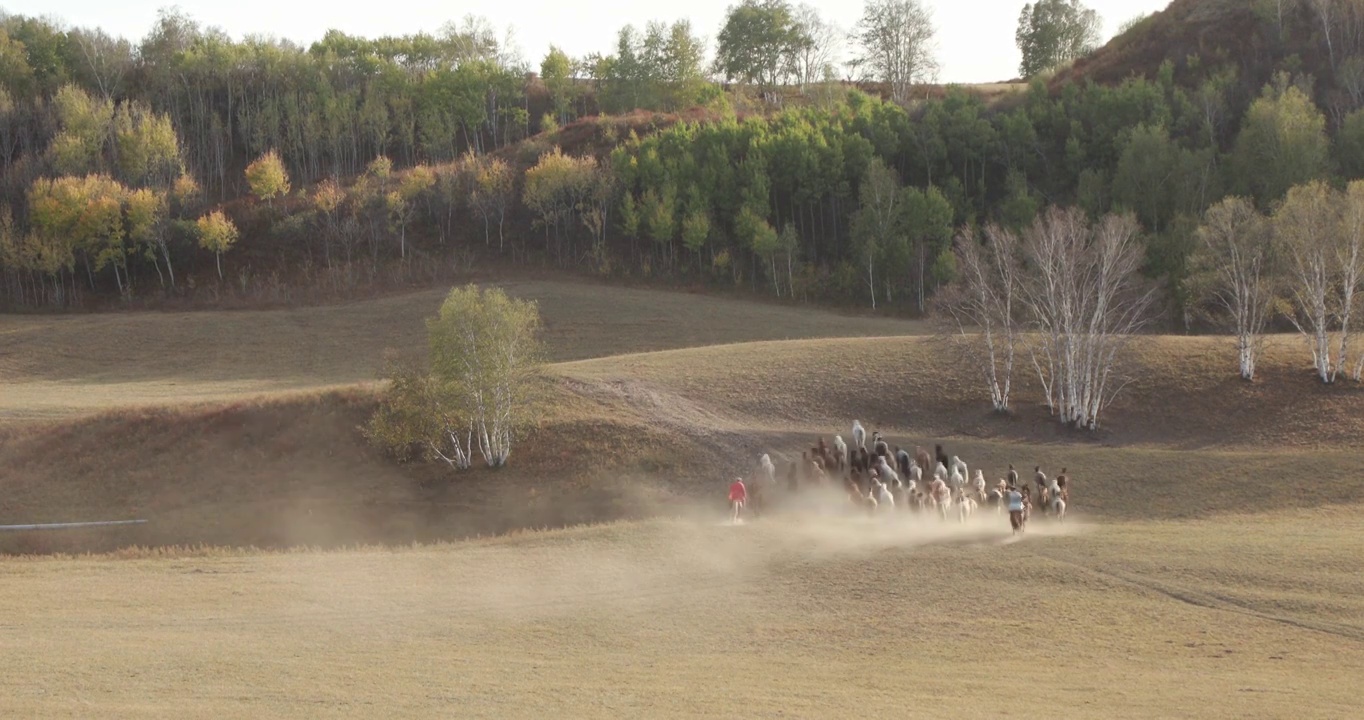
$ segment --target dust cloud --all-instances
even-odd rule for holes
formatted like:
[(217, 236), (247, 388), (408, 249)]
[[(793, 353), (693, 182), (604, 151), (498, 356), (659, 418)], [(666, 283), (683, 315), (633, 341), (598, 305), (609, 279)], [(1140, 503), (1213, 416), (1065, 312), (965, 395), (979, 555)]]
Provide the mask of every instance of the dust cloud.
[(799, 502), (773, 503), (765, 514), (732, 523), (724, 508), (711, 503), (653, 497), (655, 518), (392, 551), (360, 566), (318, 555), (319, 566), (298, 576), (316, 589), (311, 600), (350, 617), (377, 619), (396, 613), (414, 614), (436, 609), (447, 619), (492, 619), (512, 623), (599, 614), (677, 610), (702, 594), (732, 596), (759, 592), (794, 564), (855, 562), (884, 552), (910, 553), (939, 544), (997, 547), (1038, 538), (1083, 532), (1084, 525), (1070, 521), (1062, 525), (1035, 515), (1023, 536), (1012, 535), (1006, 515), (986, 507), (965, 521), (899, 509), (869, 516), (848, 506), (845, 498), (832, 493), (827, 497), (799, 495)]

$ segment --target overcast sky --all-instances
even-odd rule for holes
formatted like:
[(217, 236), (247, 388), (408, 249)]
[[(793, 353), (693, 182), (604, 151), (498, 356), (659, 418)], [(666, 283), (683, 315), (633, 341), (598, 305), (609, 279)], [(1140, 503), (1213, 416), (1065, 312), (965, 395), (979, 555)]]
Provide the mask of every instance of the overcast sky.
[[(159, 7), (177, 4), (204, 26), (217, 26), (238, 40), (247, 33), (281, 36), (307, 46), (332, 28), (367, 37), (435, 31), (446, 21), (472, 14), (486, 17), (501, 30), (512, 26), (522, 56), (536, 68), (552, 42), (574, 57), (594, 52), (610, 53), (618, 29), (627, 23), (641, 26), (648, 21), (689, 18), (696, 32), (711, 40), (719, 30), (727, 7), (736, 0), (690, 0), (684, 3), (629, 0), (593, 0), (557, 3), (547, 0), (468, 0), (451, 4), (405, 0), (311, 2), (294, 0), (124, 0), (0, 0), (0, 7), (10, 13), (53, 16), (69, 25), (95, 26), (137, 42), (152, 27)], [(988, 82), (1015, 78), (1020, 57), (1013, 38), (1023, 0), (926, 0), (934, 15), (942, 82)], [(1169, 0), (1087, 0), (1103, 17), (1105, 42), (1129, 18), (1165, 8)], [(856, 0), (803, 0), (819, 9), (822, 16), (848, 29), (857, 22), (863, 5)]]

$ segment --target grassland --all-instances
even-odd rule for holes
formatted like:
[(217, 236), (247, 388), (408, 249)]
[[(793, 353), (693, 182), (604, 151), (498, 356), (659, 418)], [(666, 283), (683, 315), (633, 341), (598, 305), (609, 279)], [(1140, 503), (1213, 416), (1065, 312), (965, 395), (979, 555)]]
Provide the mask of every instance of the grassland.
[(836, 717), (1339, 718), (1353, 716), (1357, 701), (1352, 681), (1364, 668), (1364, 555), (1348, 551), (1364, 528), (1356, 514), (1312, 512), (1188, 522), (1073, 525), (1064, 532), (1037, 522), (1034, 536), (1011, 544), (998, 524), (951, 533), (929, 527), (820, 519), (729, 527), (696, 521), (650, 521), (414, 549), (130, 559), (21, 560), (7, 563), (3, 706), (11, 717), (546, 717)]
[[(78, 316), (0, 317), (0, 423), (64, 417), (112, 408), (235, 399), (245, 396), (318, 389), (374, 380), (380, 368), (383, 350), (420, 351), (425, 343), (424, 319), (435, 314), (445, 293), (430, 291), (363, 302), (279, 311), (105, 314)], [(923, 333), (923, 323), (843, 316), (832, 313), (680, 293), (637, 290), (576, 283), (543, 281), (505, 283), (509, 293), (540, 301), (553, 360), (560, 361), (735, 342), (839, 336), (897, 335)]]
[[(1352, 680), (1364, 669), (1364, 554), (1358, 551), (1364, 490), (1364, 394), (1355, 386), (1324, 390), (1313, 383), (1296, 338), (1274, 338), (1256, 384), (1235, 382), (1228, 346), (1200, 338), (1144, 338), (1128, 370), (1133, 378), (1097, 437), (1060, 431), (1047, 422), (1031, 380), (1020, 374), (1014, 417), (992, 416), (970, 371), (921, 325), (687, 296), (543, 282), (512, 284), (512, 291), (541, 299), (556, 361), (539, 428), (505, 472), (473, 472), (453, 482), (439, 468), (396, 465), (364, 446), (357, 428), (374, 404), (370, 380), (384, 347), (421, 348), (421, 319), (440, 303), (437, 292), (305, 311), (1, 319), (0, 392), (0, 522), (151, 516), (152, 524), (119, 532), (0, 536), (2, 551), (111, 550), (111, 555), (4, 558), (1, 715), (23, 717), (546, 717), (1255, 717), (1340, 718), (1356, 714)], [(904, 445), (943, 443), (994, 478), (1009, 464), (1069, 469), (1077, 484), (1065, 526), (1039, 521), (1017, 542), (990, 513), (965, 524), (789, 512), (737, 527), (725, 526), (718, 488), (764, 450), (790, 458), (815, 437), (844, 431), (853, 416)], [(259, 552), (237, 546), (333, 548)]]

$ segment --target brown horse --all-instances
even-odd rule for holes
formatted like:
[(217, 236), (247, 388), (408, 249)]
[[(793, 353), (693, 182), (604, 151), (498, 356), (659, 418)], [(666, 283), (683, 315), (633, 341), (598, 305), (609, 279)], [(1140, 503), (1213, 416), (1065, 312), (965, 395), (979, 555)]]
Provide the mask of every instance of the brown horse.
[(926, 479), (931, 479), (933, 476), (932, 456), (925, 450), (922, 447), (916, 446), (915, 453), (915, 462), (918, 466)]
[(869, 471), (871, 467), (871, 458), (870, 454), (865, 447), (860, 447), (852, 451), (851, 465), (853, 469), (865, 472)]

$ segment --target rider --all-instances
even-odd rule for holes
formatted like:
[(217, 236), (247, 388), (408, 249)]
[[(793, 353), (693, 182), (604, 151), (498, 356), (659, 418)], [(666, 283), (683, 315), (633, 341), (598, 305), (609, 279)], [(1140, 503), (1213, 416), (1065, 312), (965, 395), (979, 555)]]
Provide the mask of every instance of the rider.
[(747, 493), (745, 486), (741, 478), (736, 478), (730, 487), (728, 496), (733, 508), (733, 521), (738, 522), (741, 511), (746, 501)]
[(1005, 495), (1008, 506), (1012, 531), (1016, 534), (1022, 531), (1024, 520), (1024, 511), (1023, 496), (1016, 486), (1010, 486)]

